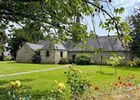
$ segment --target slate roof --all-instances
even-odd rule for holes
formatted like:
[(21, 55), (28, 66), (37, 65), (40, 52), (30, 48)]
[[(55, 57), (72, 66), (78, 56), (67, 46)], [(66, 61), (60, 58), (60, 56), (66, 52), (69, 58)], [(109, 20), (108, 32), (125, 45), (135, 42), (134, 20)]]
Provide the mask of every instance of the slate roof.
[[(70, 49), (69, 51), (94, 51), (96, 49), (102, 49), (102, 51), (129, 51), (129, 49), (126, 49), (123, 45), (122, 47), (122, 42), (115, 36), (108, 36), (110, 37), (106, 36), (100, 36), (97, 38), (88, 38), (87, 43), (84, 47), (83, 49), (83, 44), (81, 42), (77, 44), (76, 45), (75, 47)], [(99, 45), (100, 43), (100, 47)]]
[(37, 44), (42, 45), (45, 47), (43, 48), (47, 50), (48, 49), (52, 49), (63, 50), (67, 50), (67, 49), (63, 43), (59, 43), (53, 44), (51, 46), (51, 42), (43, 40), (39, 40)]
[(44, 46), (42, 45), (29, 43), (27, 41), (26, 45), (28, 45), (28, 47), (35, 51), (40, 50), (38, 49), (43, 49)]
[(94, 51), (98, 49), (102, 49), (102, 51), (130, 51), (127, 47), (127, 50), (123, 45), (122, 47), (122, 42), (115, 36), (100, 36), (97, 38), (88, 38), (87, 40), (87, 44), (83, 45), (81, 42), (76, 44), (73, 48), (70, 41), (68, 41), (59, 43), (51, 45), (51, 42), (43, 40), (39, 40), (37, 44), (27, 43), (26, 43), (32, 50), (36, 51), (40, 49), (47, 49), (45, 50), (54, 49), (61, 50), (76, 51)]

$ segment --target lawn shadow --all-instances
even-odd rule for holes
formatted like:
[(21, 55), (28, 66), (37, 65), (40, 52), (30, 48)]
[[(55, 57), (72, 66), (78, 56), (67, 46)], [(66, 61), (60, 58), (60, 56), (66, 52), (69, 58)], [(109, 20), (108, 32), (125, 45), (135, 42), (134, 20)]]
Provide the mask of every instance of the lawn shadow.
[(8, 96), (7, 88), (0, 88), (0, 100), (10, 100), (10, 98), (8, 98), (7, 94)]
[(0, 85), (5, 85), (3, 84), (9, 83), (9, 81), (1, 80), (0, 81)]
[(115, 74), (113, 73), (104, 73), (103, 75), (113, 76)]
[[(11, 82), (12, 81), (18, 80), (22, 82), (20, 83), (25, 82), (30, 82), (34, 80), (35, 79), (27, 78), (25, 79), (20, 79), (10, 80), (4, 81), (6, 80), (0, 80), (0, 85), (2, 85), (4, 86), (0, 88), (0, 100), (10, 100), (12, 99), (8, 97), (8, 90), (10, 87), (9, 88), (10, 84), (9, 86), (5, 86), (5, 84), (7, 84)], [(30, 88), (29, 86), (28, 88)], [(24, 86), (23, 85), (23, 87), (24, 87)], [(26, 86), (25, 85), (25, 87), (26, 87)]]
[(98, 73), (102, 75), (114, 76), (113, 75), (115, 74), (113, 73), (106, 73), (102, 71), (101, 72), (99, 71), (95, 72)]
[(25, 79), (16, 79), (19, 80), (22, 82), (30, 82), (36, 80), (31, 78), (27, 78)]

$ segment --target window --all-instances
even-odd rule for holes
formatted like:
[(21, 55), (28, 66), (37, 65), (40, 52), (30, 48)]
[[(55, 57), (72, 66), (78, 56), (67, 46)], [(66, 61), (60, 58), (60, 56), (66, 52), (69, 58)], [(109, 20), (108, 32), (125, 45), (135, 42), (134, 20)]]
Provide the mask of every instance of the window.
[(46, 51), (46, 56), (49, 57), (49, 51)]
[(63, 57), (63, 52), (61, 50), (60, 55), (60, 57)]

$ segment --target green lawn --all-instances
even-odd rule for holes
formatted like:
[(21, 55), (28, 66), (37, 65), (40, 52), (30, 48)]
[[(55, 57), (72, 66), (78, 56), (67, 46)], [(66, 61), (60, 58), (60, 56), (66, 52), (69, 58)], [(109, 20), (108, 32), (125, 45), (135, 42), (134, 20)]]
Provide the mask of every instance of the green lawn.
[[(46, 72), (41, 72), (29, 74), (23, 75), (18, 75), (13, 77), (13, 76), (4, 77), (0, 78), (0, 95), (4, 94), (2, 93), (5, 88), (5, 87), (9, 86), (9, 82), (13, 80), (19, 80), (21, 81), (23, 85), (27, 86), (32, 87), (32, 92), (35, 93), (40, 93), (50, 88), (51, 86), (54, 82), (54, 80), (59, 80), (57, 81), (66, 83), (66, 77), (64, 73), (64, 72), (68, 70), (68, 68), (61, 68), (63, 69), (58, 69)], [(102, 75), (96, 72), (99, 71), (100, 66), (98, 65), (89, 65), (87, 66), (74, 66), (83, 71), (83, 74), (89, 73), (90, 74), (89, 77), (92, 82), (94, 85), (95, 86), (108, 86), (117, 79), (118, 76), (126, 76), (134, 74), (136, 77), (136, 82), (139, 83), (140, 83), (140, 67), (135, 68), (125, 67), (120, 66), (118, 69), (118, 73), (117, 75), (113, 74), (114, 72), (114, 68), (110, 66), (102, 66), (102, 71), (106, 74)], [(0, 74), (3, 74), (17, 72), (27, 71), (40, 69), (49, 68), (57, 66), (64, 66), (62, 65), (51, 65), (45, 64), (47, 65), (37, 64), (24, 64), (16, 63), (12, 62), (14, 63), (0, 63)]]
[(29, 64), (23, 63), (9, 62), (0, 62), (0, 75), (3, 74), (7, 74), (19, 72), (23, 72), (35, 70), (45, 69), (54, 67), (59, 66), (61, 65), (53, 64), (47, 64), (49, 65), (43, 64)]

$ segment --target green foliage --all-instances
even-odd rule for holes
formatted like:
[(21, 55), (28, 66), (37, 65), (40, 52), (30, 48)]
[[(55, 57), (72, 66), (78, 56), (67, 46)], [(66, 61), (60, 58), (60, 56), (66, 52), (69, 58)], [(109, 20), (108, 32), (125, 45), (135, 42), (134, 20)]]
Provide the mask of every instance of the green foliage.
[(12, 33), (11, 35), (8, 42), (9, 47), (8, 48), (10, 51), (11, 55), (15, 58), (16, 58), (17, 50), (23, 46), (25, 42), (29, 42), (34, 43), (38, 42), (38, 40), (43, 39), (45, 38), (43, 34), (43, 29), (42, 31), (38, 25), (41, 24), (36, 22), (32, 23), (34, 22), (30, 23), (29, 22), (22, 28), (24, 29), (15, 29), (11, 31), (13, 31), (13, 35)]
[(65, 84), (63, 83), (58, 83), (58, 82), (56, 79), (52, 85), (50, 90), (44, 91), (46, 92), (38, 97), (39, 98), (34, 97), (34, 99), (38, 99), (49, 100), (66, 100), (66, 98), (68, 98), (65, 93)]
[[(86, 40), (88, 34), (87, 29), (87, 25), (84, 23), (80, 23), (80, 20), (86, 16), (92, 15), (92, 20), (94, 20), (94, 15), (104, 14), (105, 18), (107, 18), (102, 28), (104, 28), (108, 31), (114, 30), (116, 29), (118, 35), (123, 34), (125, 34), (124, 30), (120, 29), (122, 28), (120, 19), (121, 19), (118, 14), (120, 14), (124, 12), (124, 8), (122, 7), (119, 8), (114, 10), (115, 11), (110, 12), (108, 8), (113, 6), (110, 4), (113, 1), (109, 0), (109, 2), (105, 2), (101, 0), (29, 0), (31, 1), (23, 0), (1, 0), (0, 6), (1, 8), (0, 12), (2, 15), (0, 18), (1, 23), (5, 26), (9, 24), (9, 22), (14, 22), (21, 26), (22, 27), (27, 30), (29, 30), (24, 27), (28, 23), (38, 23), (34, 25), (38, 27), (40, 27), (35, 31), (31, 30), (34, 28), (30, 27), (30, 31), (28, 34), (32, 35), (32, 32), (36, 34), (37, 33), (34, 32), (39, 31), (40, 28), (44, 30), (45, 30), (46, 35), (49, 39), (53, 39), (54, 41), (54, 36), (56, 41), (67, 40), (68, 38), (72, 38), (75, 42), (84, 41)], [(109, 7), (104, 7), (105, 3), (107, 3)], [(123, 33), (120, 32), (122, 31)]]
[(59, 64), (68, 64), (69, 62), (67, 58), (61, 58), (59, 62)]
[(11, 56), (5, 56), (4, 59), (4, 61), (11, 61), (13, 57)]
[(114, 53), (112, 53), (112, 56), (107, 59), (106, 60), (107, 64), (111, 64), (115, 69), (115, 73), (117, 74), (117, 67), (121, 62), (124, 58), (125, 60), (125, 58), (118, 55)]
[(137, 65), (138, 64), (134, 61), (131, 61), (131, 60), (127, 62), (127, 65), (133, 67)]
[(133, 60), (133, 62), (137, 63), (136, 64), (136, 65), (140, 65), (140, 58), (136, 57), (134, 57)]
[(132, 27), (132, 32), (129, 34), (132, 36), (133, 40), (130, 44), (130, 48), (132, 53), (134, 56), (139, 58), (140, 56), (140, 44), (139, 46), (140, 42), (140, 9), (138, 9), (138, 12), (137, 12), (128, 18), (129, 25)]
[(85, 77), (84, 76), (82, 73), (83, 72), (75, 68), (70, 67), (70, 70), (64, 73), (67, 75), (67, 83), (70, 87), (70, 90), (72, 94), (72, 98), (75, 100), (77, 99), (75, 98), (79, 98), (78, 97), (83, 95), (84, 93), (88, 91), (91, 85), (89, 87), (90, 82), (89, 84), (89, 80)]
[(77, 55), (75, 59), (75, 63), (78, 65), (87, 65), (91, 64), (91, 56), (90, 56), (86, 54), (81, 54)]
[(117, 14), (122, 14), (124, 11), (125, 10), (124, 7), (120, 7), (120, 8), (114, 10), (114, 13)]
[(107, 62), (107, 64), (112, 64), (110, 65), (115, 66), (119, 65), (124, 58), (125, 57), (122, 57), (114, 53), (113, 53), (111, 57), (110, 57), (106, 60)]
[(7, 41), (7, 37), (5, 33), (5, 27), (3, 27), (0, 23), (0, 61), (3, 61), (4, 57), (4, 53), (5, 45)]
[(7, 91), (7, 98), (11, 100), (21, 100), (25, 99), (26, 100), (31, 100), (32, 98), (30, 91), (32, 89), (27, 87), (21, 86), (21, 85), (20, 81), (12, 81), (11, 83), (10, 81), (10, 86)]
[(39, 54), (35, 54), (33, 57), (33, 63), (37, 63), (37, 64), (41, 63), (41, 56)]

